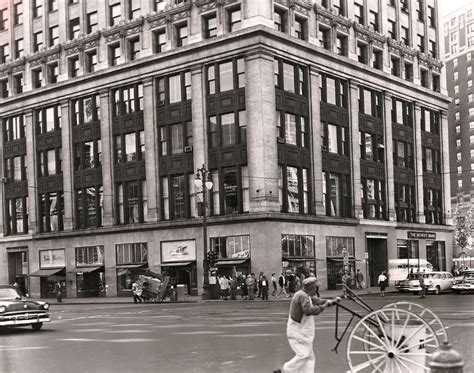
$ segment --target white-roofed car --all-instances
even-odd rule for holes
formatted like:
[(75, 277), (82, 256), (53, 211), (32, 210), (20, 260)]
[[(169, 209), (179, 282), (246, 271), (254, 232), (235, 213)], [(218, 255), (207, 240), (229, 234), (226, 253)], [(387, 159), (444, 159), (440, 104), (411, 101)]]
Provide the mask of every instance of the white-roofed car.
[(457, 281), (456, 282), (452, 287), (452, 291), (457, 294), (462, 294), (460, 293), (465, 292), (474, 291), (474, 269), (464, 271), (463, 278)]
[(44, 322), (50, 322), (49, 311), (49, 304), (46, 302), (31, 300), (21, 294), (20, 293), (15, 286), (4, 285), (0, 285), (0, 328), (6, 327), (31, 326), (35, 331), (40, 330)]
[(406, 280), (398, 281), (394, 286), (401, 292), (410, 292), (417, 293), (421, 291), (421, 288), (419, 282), (419, 277), (422, 276), (424, 277), (426, 287), (426, 291), (430, 293), (438, 294), (442, 292), (451, 290), (455, 280), (451, 273), (442, 271), (435, 271), (429, 272), (415, 273), (409, 274)]

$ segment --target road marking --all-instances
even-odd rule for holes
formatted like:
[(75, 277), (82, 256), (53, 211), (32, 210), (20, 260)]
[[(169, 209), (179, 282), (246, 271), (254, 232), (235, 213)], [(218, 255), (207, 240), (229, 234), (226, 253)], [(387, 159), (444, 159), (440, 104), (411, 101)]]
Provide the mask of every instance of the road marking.
[(135, 343), (140, 342), (152, 342), (159, 341), (158, 339), (140, 338), (118, 339), (111, 340), (103, 339), (96, 339), (76, 338), (66, 338), (62, 339), (57, 339), (58, 341), (77, 342), (100, 342), (123, 343), (131, 342)]
[(178, 332), (172, 333), (170, 334), (179, 335), (208, 335), (215, 334), (219, 334), (222, 332), (212, 331), (196, 331), (192, 332)]
[(242, 335), (227, 334), (219, 335), (219, 337), (232, 337), (237, 338), (256, 337), (264, 337), (277, 336), (281, 336), (281, 333), (256, 333), (254, 334), (240, 334)]
[(106, 329), (71, 329), (73, 330), (68, 330), (68, 332), (76, 333), (87, 332), (102, 332), (108, 330)]
[(181, 328), (186, 327), (184, 328), (193, 327), (208, 327), (207, 325), (203, 324), (169, 324), (167, 325), (153, 325), (150, 327), (155, 328)]
[(113, 324), (114, 327), (133, 327), (150, 326), (154, 326), (154, 324)]
[(51, 347), (37, 346), (24, 347), (8, 346), (0, 346), (0, 351), (9, 351), (28, 350), (37, 350), (44, 349), (48, 349)]
[(455, 327), (474, 327), (474, 323), (460, 323), (458, 324), (452, 324), (448, 326), (446, 326), (446, 330), (447, 329)]
[(136, 330), (131, 329), (129, 330), (106, 330), (105, 333), (149, 333), (152, 332), (148, 330), (144, 330), (134, 329)]

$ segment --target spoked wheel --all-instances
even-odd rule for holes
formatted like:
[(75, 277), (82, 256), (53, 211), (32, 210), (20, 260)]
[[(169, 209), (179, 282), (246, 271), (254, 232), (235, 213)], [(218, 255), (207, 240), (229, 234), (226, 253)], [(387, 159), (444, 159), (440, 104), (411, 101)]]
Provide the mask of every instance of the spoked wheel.
[(422, 305), (414, 302), (401, 301), (401, 302), (392, 303), (387, 305), (382, 308), (398, 308), (407, 310), (413, 312), (425, 320), (431, 326), (438, 338), (439, 343), (442, 343), (444, 341), (448, 341), (447, 331), (442, 321), (438, 318), (434, 312)]
[(430, 355), (439, 347), (439, 341), (433, 329), (423, 318), (411, 311), (398, 308), (384, 308), (372, 312), (363, 318), (356, 324), (349, 337), (347, 348), (347, 359), (351, 372), (413, 373), (424, 372), (431, 370), (426, 366)]

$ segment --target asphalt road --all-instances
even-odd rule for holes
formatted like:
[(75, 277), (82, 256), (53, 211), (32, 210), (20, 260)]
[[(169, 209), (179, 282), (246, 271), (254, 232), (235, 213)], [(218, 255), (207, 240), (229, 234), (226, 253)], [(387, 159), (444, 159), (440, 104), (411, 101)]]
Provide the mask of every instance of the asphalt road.
[[(256, 300), (252, 302), (240, 301), (217, 301), (188, 304), (124, 304), (70, 305), (52, 306), (52, 323), (46, 324), (40, 332), (34, 332), (29, 328), (8, 329), (0, 331), (0, 369), (1, 373), (104, 372), (246, 372), (271, 372), (293, 356), (285, 336), (289, 301), (266, 301)], [(385, 297), (369, 296), (363, 298), (375, 309), (396, 301), (409, 300), (424, 304), (435, 312), (447, 327), (450, 340), (456, 350), (462, 353), (465, 361), (464, 372), (474, 372), (474, 359), (471, 355), (474, 336), (474, 295), (458, 295), (447, 294), (419, 299), (415, 296), (394, 294)], [(331, 308), (316, 317), (316, 338), (315, 347), (317, 362), (317, 372), (346, 372), (348, 368), (345, 354), (347, 338), (342, 343), (337, 354), (331, 351), (335, 343), (334, 334), (335, 309)], [(350, 316), (345, 312), (339, 316), (343, 327)], [(353, 308), (352, 301), (345, 300), (343, 304)]]

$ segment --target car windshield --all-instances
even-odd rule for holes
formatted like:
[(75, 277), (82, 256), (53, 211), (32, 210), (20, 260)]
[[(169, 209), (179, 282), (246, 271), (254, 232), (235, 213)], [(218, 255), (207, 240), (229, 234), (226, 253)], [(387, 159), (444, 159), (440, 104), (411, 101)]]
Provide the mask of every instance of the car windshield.
[(464, 278), (474, 279), (474, 272), (468, 272), (464, 274)]
[(15, 289), (11, 288), (3, 288), (1, 289), (0, 290), (0, 300), (9, 300), (20, 299), (21, 297), (20, 295)]
[(407, 278), (409, 280), (413, 280), (418, 278), (418, 274), (412, 273), (414, 274), (409, 274)]

